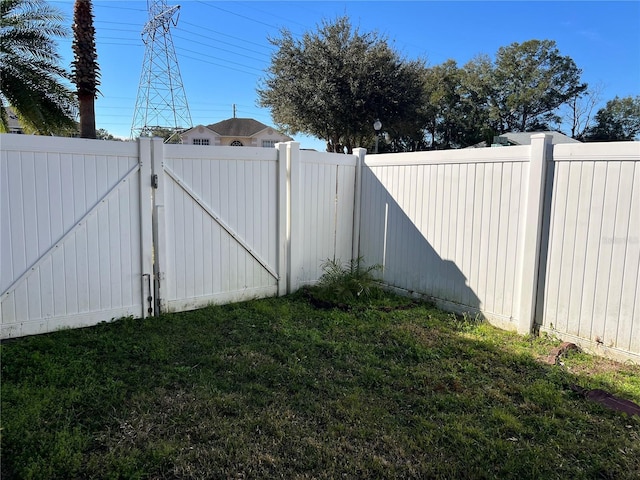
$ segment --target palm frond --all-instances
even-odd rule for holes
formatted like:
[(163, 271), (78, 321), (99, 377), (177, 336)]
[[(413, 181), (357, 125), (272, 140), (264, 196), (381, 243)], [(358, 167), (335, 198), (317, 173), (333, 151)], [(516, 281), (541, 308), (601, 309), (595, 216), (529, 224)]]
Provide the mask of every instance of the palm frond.
[(25, 129), (35, 133), (46, 134), (64, 133), (76, 127), (77, 100), (68, 85), (70, 74), (59, 65), (61, 60), (53, 37), (67, 37), (69, 33), (64, 23), (65, 19), (63, 14), (43, 0), (0, 0), (1, 25), (0, 30), (0, 98), (3, 107), (11, 105)]

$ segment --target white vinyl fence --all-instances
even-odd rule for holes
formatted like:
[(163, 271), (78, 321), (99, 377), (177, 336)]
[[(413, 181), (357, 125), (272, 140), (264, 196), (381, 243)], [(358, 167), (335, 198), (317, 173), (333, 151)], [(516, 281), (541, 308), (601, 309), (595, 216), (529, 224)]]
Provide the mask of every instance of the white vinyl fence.
[(300, 162), (292, 162), (291, 167), (291, 244), (291, 290), (294, 291), (303, 285), (315, 283), (322, 274), (321, 264), (328, 259), (350, 260), (352, 256), (354, 215), (354, 191), (357, 157), (350, 155), (309, 151), (300, 151)]
[(366, 263), (383, 265), (382, 282), (393, 289), (431, 299), (447, 310), (479, 314), (498, 326), (523, 332), (546, 331), (599, 353), (640, 362), (640, 142), (550, 145), (550, 137), (538, 133), (527, 146), (367, 156), (364, 148), (347, 155), (302, 151), (294, 141), (271, 148), (165, 145), (158, 139), (127, 143), (0, 134), (0, 322), (2, 339), (91, 324), (129, 315), (138, 317), (251, 298), (285, 294), (319, 279), (323, 260), (363, 257)]
[(549, 136), (533, 135), (531, 146), (367, 156), (363, 170), (358, 252), (370, 263), (383, 264), (382, 282), (407, 293), (428, 297), (447, 310), (478, 314), (501, 327), (526, 333), (541, 330), (581, 345), (585, 349), (610, 356), (640, 362), (640, 142), (551, 145)]
[(398, 155), (375, 155), (367, 158), (362, 181), (362, 205), (360, 235), (360, 253), (369, 263), (380, 263), (383, 267), (383, 279), (386, 284), (411, 292), (425, 294), (439, 301), (444, 308), (480, 311), (502, 326), (516, 328), (519, 316), (520, 294), (517, 280), (520, 276), (525, 223), (521, 212), (526, 202), (527, 189), (523, 187), (529, 174), (529, 147), (511, 147), (498, 149), (470, 149), (463, 151), (432, 152)]
[(295, 142), (278, 145), (276, 149), (258, 148), (165, 145), (158, 139), (143, 139), (135, 143), (0, 134), (0, 223), (3, 229), (0, 238), (0, 315), (1, 339), (52, 331), (60, 328), (87, 326), (125, 316), (142, 317), (164, 311), (182, 311), (206, 305), (288, 293), (319, 278), (319, 264), (328, 258), (351, 258), (356, 156), (332, 155), (301, 151)]
[(634, 353), (631, 357), (640, 363), (640, 142), (619, 144), (583, 144), (558, 145), (554, 147), (552, 167), (554, 171), (547, 217), (548, 243), (543, 251), (546, 257), (541, 274), (544, 287), (539, 298), (537, 321), (542, 330), (561, 335), (568, 340), (583, 344), (587, 348), (615, 356), (619, 353)]
[(138, 143), (121, 143), (107, 142), (22, 135), (1, 135), (0, 178), (0, 313), (2, 338), (42, 333), (65, 327), (84, 326), (125, 316), (147, 316), (152, 272), (151, 242), (145, 243), (140, 221), (151, 216), (150, 196), (141, 194), (141, 184), (147, 184), (150, 173), (149, 157), (140, 152)]

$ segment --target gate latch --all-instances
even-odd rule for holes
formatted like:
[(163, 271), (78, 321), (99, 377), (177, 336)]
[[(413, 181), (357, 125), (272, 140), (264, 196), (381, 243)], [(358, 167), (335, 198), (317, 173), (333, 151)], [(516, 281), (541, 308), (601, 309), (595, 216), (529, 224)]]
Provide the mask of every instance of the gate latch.
[(151, 184), (152, 188), (157, 189), (158, 187), (158, 176), (157, 174), (153, 174), (151, 177)]

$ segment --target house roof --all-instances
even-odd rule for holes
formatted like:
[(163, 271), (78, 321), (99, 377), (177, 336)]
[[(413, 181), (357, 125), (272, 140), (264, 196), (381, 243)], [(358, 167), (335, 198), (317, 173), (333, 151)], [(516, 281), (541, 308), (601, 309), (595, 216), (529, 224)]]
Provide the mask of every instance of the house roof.
[(249, 137), (257, 133), (270, 127), (255, 120), (250, 118), (231, 118), (214, 124), (208, 125), (207, 127), (222, 136)]
[(557, 131), (543, 131), (539, 132), (507, 132), (499, 136), (505, 138), (512, 144), (519, 145), (531, 145), (531, 135), (541, 133), (551, 135), (552, 139), (552, 144), (575, 143), (582, 143)]

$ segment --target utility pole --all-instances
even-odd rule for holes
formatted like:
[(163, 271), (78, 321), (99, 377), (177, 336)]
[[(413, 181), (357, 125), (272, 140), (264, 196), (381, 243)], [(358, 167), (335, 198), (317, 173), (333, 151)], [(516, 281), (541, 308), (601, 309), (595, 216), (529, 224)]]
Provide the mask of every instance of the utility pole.
[(155, 129), (170, 129), (175, 136), (183, 129), (192, 127), (192, 121), (179, 68), (171, 33), (171, 27), (177, 25), (180, 6), (167, 7), (166, 0), (147, 0), (149, 18), (142, 31), (142, 36), (145, 47), (145, 52), (131, 132), (131, 137), (150, 136)]

